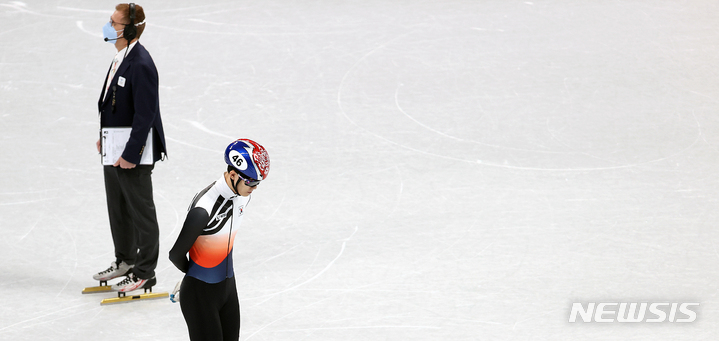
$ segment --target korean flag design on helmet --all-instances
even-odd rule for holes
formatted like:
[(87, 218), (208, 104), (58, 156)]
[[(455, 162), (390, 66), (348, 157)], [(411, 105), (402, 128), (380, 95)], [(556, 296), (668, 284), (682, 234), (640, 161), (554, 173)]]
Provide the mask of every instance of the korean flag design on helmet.
[(255, 180), (265, 180), (268, 174), (270, 167), (270, 161), (269, 156), (265, 148), (253, 140), (247, 139), (239, 139), (229, 144), (224, 153), (225, 162), (234, 168), (245, 176)]

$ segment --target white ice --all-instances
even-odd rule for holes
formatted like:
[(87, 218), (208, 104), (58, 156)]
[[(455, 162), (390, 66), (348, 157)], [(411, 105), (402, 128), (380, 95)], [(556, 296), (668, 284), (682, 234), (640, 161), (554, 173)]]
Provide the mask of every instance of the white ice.
[[(267, 146), (272, 162), (270, 176), (253, 195), (234, 252), (242, 317), (241, 340), (712, 340), (718, 337), (719, 103), (719, 4), (715, 1), (521, 1), (507, 0), (219, 1), (152, 1), (144, 2), (148, 24), (141, 41), (154, 57), (160, 74), (161, 106), (170, 158), (154, 167), (154, 194), (162, 233), (157, 290), (171, 290), (182, 275), (167, 259), (193, 195), (225, 170), (221, 152), (230, 141), (245, 136)], [(117, 3), (104, 0), (0, 1), (0, 230), (0, 340), (188, 340), (179, 306), (165, 299), (110, 306), (98, 304), (108, 294), (81, 295), (81, 288), (95, 284), (90, 276), (113, 261), (100, 162), (95, 147), (98, 131), (96, 104), (115, 47), (102, 41), (100, 31)], [(700, 302), (694, 323), (568, 323), (572, 302), (665, 302)]]

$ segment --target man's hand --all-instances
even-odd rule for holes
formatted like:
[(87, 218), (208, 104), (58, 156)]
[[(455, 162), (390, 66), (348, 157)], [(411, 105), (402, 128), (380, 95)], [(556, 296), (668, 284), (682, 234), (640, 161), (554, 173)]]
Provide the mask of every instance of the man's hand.
[(97, 142), (96, 141), (96, 146), (99, 154), (100, 152), (101, 154), (101, 141), (99, 138)]
[(131, 169), (136, 167), (136, 164), (128, 162), (121, 157), (120, 157), (117, 162), (112, 166), (117, 167), (119, 167), (118, 166), (124, 169)]

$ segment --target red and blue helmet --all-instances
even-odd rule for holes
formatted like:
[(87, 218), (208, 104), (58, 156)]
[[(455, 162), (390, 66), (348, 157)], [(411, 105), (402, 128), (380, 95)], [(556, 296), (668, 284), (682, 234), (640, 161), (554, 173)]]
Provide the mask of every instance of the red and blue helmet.
[(270, 161), (269, 156), (264, 147), (252, 140), (248, 139), (239, 139), (229, 144), (224, 153), (225, 162), (246, 177), (256, 180), (265, 180), (268, 174), (270, 167)]

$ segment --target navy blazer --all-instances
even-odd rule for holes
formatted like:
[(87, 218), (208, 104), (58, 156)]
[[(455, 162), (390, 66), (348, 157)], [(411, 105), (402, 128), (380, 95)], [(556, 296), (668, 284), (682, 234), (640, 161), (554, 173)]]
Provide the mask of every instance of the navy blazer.
[[(130, 138), (122, 155), (122, 159), (135, 164), (139, 164), (145, 145), (150, 128), (154, 128), (153, 141), (153, 161), (155, 162), (163, 158), (166, 153), (166, 146), (159, 106), (159, 76), (153, 60), (147, 50), (138, 42), (131, 50), (123, 60), (110, 83), (107, 96), (104, 96), (107, 83), (108, 70), (98, 104), (101, 127), (132, 127)], [(122, 76), (123, 81), (119, 82)]]

